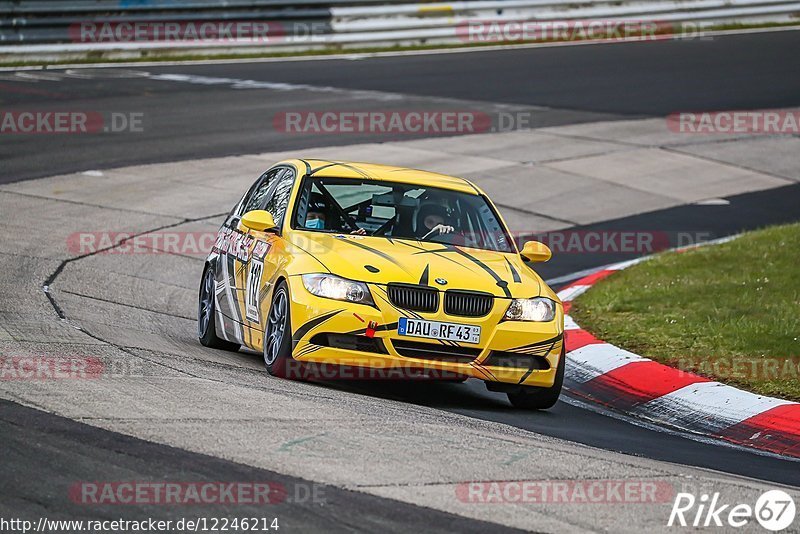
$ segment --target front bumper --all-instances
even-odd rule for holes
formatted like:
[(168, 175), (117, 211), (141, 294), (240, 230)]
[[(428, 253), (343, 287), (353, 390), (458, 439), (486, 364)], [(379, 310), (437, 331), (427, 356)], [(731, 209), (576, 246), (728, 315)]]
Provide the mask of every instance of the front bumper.
[[(466, 317), (446, 315), (441, 309), (435, 313), (416, 313), (421, 319), (481, 326), (481, 343), (440, 343), (435, 340), (401, 335), (396, 330), (400, 317), (414, 317), (388, 304), (385, 299), (385, 286), (369, 285), (377, 307), (316, 297), (306, 290), (299, 276), (289, 278), (294, 359), (322, 370), (317, 376), (335, 376), (330, 367), (343, 366), (357, 370), (339, 376), (346, 378), (445, 378), (472, 377), (487, 381), (542, 387), (553, 386), (563, 343), (563, 307), (558, 303), (555, 320), (545, 323), (508, 321), (501, 320), (509, 303), (508, 299), (495, 298), (491, 311), (484, 317)], [(431, 350), (429, 355), (422, 344), (427, 343)]]

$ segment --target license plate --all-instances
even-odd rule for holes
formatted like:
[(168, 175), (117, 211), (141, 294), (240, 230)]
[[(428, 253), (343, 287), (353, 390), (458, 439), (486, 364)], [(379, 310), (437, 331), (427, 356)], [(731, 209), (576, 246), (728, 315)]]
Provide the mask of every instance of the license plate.
[(398, 334), (401, 335), (441, 340), (445, 340), (478, 344), (480, 341), (481, 327), (477, 326), (407, 318), (400, 318), (398, 325)]

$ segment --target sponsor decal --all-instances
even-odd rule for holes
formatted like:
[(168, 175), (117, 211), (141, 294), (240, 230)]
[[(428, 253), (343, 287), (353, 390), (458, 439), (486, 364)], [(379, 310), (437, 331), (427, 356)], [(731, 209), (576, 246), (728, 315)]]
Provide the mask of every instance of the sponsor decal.
[(264, 258), (271, 248), (271, 244), (260, 240), (258, 240), (255, 245), (253, 249), (253, 256), (255, 259), (263, 261)]
[(219, 232), (214, 246), (213, 251), (228, 254), (245, 263), (249, 260), (249, 251), (253, 242), (253, 238), (234, 229), (230, 228), (222, 228)]

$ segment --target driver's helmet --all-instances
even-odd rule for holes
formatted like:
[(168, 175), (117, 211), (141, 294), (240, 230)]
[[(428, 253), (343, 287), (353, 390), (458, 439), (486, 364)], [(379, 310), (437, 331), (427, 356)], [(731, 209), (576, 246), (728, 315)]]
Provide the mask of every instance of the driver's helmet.
[(416, 235), (423, 236), (429, 232), (435, 224), (431, 226), (425, 224), (426, 219), (432, 216), (441, 220), (441, 224), (450, 225), (451, 216), (450, 212), (441, 202), (430, 200), (422, 203), (418, 210), (416, 218)]
[(313, 192), (310, 195), (304, 227), (310, 229), (326, 229), (326, 220), (329, 216), (329, 207), (326, 198), (321, 193)]

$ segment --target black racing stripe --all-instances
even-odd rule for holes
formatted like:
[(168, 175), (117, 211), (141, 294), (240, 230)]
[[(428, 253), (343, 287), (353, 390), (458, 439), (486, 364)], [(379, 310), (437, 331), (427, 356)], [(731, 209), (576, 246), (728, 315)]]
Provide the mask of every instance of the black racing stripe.
[(484, 367), (480, 366), (481, 367), (477, 367), (473, 366), (483, 372), (485, 376), (488, 375), (492, 380), (497, 381), (496, 377), (489, 368)]
[(379, 250), (374, 249), (368, 246), (358, 242), (352, 239), (345, 238), (339, 240), (346, 243), (347, 243), (377, 255), (379, 256), (400, 268), (407, 273), (410, 274), (401, 263), (398, 262), (393, 258), (389, 255)]
[(511, 297), (511, 293), (508, 288), (508, 283), (501, 278), (498, 274), (487, 265), (477, 258), (474, 257), (462, 250), (454, 246), (454, 250), (462, 256), (468, 259), (480, 267), (491, 276), (496, 281), (496, 285), (502, 289), (506, 297)]
[(317, 317), (307, 322), (296, 330), (292, 337), (293, 347), (312, 329), (332, 317), (344, 310), (339, 309)]
[[(435, 249), (427, 249), (419, 247), (415, 247), (420, 251), (413, 255), (424, 254), (436, 254), (444, 252), (456, 252), (455, 248), (454, 246), (444, 245), (443, 248)], [(409, 246), (413, 246), (410, 243)]]
[(519, 381), (518, 384), (521, 384), (529, 377), (533, 370), (533, 369), (532, 365), (523, 375)]
[(313, 176), (316, 172), (338, 165), (336, 163), (330, 162), (328, 163), (330, 164), (320, 166), (315, 168), (308, 173), (309, 176)]
[(517, 283), (521, 283), (521, 278), (518, 272), (507, 258), (505, 258), (512, 276), (514, 282)]
[(419, 285), (422, 285), (427, 286), (429, 283), (429, 269), (430, 265), (428, 263), (423, 271), (423, 272), (419, 281)]
[(415, 249), (419, 251), (426, 251), (429, 250), (422, 247), (417, 246), (402, 240), (401, 240), (397, 242), (404, 245)]
[(360, 174), (365, 178), (372, 180), (376, 180), (374, 179), (376, 178), (370, 175), (364, 170), (360, 168), (353, 165), (341, 163), (339, 165), (352, 170)]
[(479, 365), (474, 365), (473, 368), (477, 370), (481, 373), (488, 379), (492, 379), (496, 380), (496, 377), (489, 372), (489, 370)]
[(329, 268), (318, 258), (313, 254), (304, 248), (300, 246), (293, 242), (290, 242), (291, 245), (301, 250), (313, 258), (326, 270), (330, 273), (331, 272)]
[(563, 338), (563, 333), (553, 338), (521, 346), (505, 350), (508, 351), (520, 351), (520, 350), (549, 345), (562, 340)]
[(298, 353), (293, 355), (294, 359), (300, 357), (310, 354), (319, 350), (324, 347), (316, 345), (310, 344), (298, 351)]
[(561, 346), (562, 341), (557, 341), (552, 344), (544, 346), (531, 348), (522, 350), (508, 351), (509, 352), (532, 355), (537, 355), (546, 354), (550, 351), (552, 346)]
[(546, 354), (550, 352), (550, 346), (537, 349), (532, 349), (521, 351), (506, 351), (508, 352), (512, 352), (515, 354), (521, 354), (535, 356), (546, 356)]
[(357, 173), (361, 175), (361, 176), (370, 180), (374, 180), (375, 178), (371, 176), (362, 169), (348, 164), (343, 162), (336, 162), (328, 160), (319, 160), (322, 161), (328, 161), (328, 164), (314, 169), (311, 171), (310, 176), (317, 172), (324, 169), (336, 166), (341, 166), (348, 169), (352, 170)]
[(457, 261), (451, 258), (441, 254), (441, 252), (453, 252), (453, 250), (449, 248), (438, 249), (432, 250), (427, 249), (410, 244), (403, 241), (397, 241), (400, 243), (407, 246), (415, 249), (419, 251), (412, 255), (423, 254), (433, 254), (440, 258), (444, 259), (461, 267), (466, 268), (473, 272), (477, 272), (472, 269)]
[[(534, 360), (531, 360), (531, 363), (529, 368), (526, 372), (521, 378), (518, 384), (522, 384), (530, 375), (534, 369)], [(555, 339), (550, 347), (547, 352), (549, 353), (553, 348), (558, 340), (556, 339)]]

